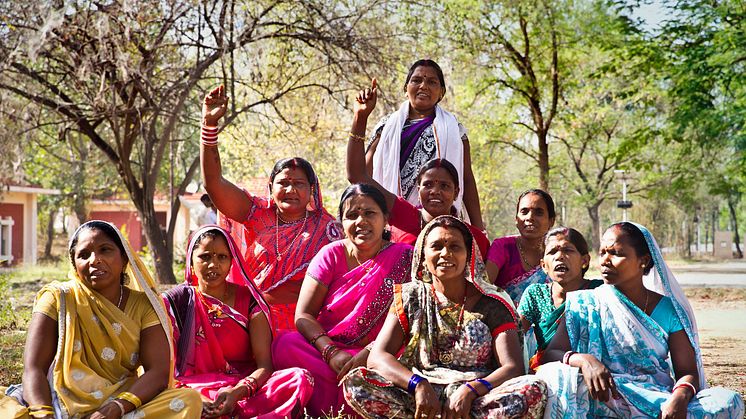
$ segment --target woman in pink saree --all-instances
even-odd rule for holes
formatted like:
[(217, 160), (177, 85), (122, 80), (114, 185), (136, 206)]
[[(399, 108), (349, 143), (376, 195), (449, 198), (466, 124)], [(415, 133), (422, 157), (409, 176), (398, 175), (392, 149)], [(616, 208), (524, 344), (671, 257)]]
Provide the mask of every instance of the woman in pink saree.
[(314, 392), (307, 406), (308, 414), (314, 417), (325, 415), (334, 416), (340, 413), (356, 415), (345, 403), (339, 381), (348, 371), (366, 364), (370, 345), (378, 335), (392, 300), (394, 285), (407, 281), (412, 259), (412, 248), (409, 244), (389, 242), (384, 231), (387, 215), (386, 201), (377, 189), (367, 184), (356, 184), (346, 188), (341, 200), (339, 211), (346, 238), (325, 246), (312, 260), (303, 283), (295, 317), (298, 331), (279, 336), (272, 346), (275, 368), (302, 367), (310, 372), (314, 379)]
[(244, 272), (236, 246), (228, 233), (216, 226), (205, 226), (195, 232), (188, 247), (185, 275), (185, 283), (166, 292), (163, 297), (172, 319), (176, 345), (175, 377), (179, 385), (196, 389), (203, 397), (203, 417), (299, 417), (312, 393), (313, 382), (307, 371), (295, 367), (273, 372), (271, 356), (271, 339), (268, 305)]

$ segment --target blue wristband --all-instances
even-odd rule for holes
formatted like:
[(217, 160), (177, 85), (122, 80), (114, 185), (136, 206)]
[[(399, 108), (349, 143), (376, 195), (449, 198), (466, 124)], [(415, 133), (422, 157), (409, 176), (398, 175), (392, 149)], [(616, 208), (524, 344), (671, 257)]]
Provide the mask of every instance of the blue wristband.
[(475, 381), (479, 382), (480, 383), (485, 386), (489, 393), (493, 388), (492, 384), (487, 381), (488, 380), (482, 379), (476, 379)]
[(470, 389), (476, 396), (476, 397), (480, 397), (480, 395), (478, 391), (471, 385), (467, 382), (463, 384)]
[(421, 381), (426, 380), (425, 378), (417, 374), (413, 374), (410, 379), (408, 385), (407, 389), (408, 393), (413, 394), (414, 394), (417, 386)]

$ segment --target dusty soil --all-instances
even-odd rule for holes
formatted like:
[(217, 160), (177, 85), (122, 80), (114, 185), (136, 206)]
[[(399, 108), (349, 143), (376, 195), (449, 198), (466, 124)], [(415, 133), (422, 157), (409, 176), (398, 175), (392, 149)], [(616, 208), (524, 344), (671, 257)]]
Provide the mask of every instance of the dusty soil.
[(718, 385), (727, 387), (739, 392), (746, 397), (746, 289), (687, 289), (687, 294), (695, 312), (700, 333), (700, 343), (707, 382), (712, 386)]

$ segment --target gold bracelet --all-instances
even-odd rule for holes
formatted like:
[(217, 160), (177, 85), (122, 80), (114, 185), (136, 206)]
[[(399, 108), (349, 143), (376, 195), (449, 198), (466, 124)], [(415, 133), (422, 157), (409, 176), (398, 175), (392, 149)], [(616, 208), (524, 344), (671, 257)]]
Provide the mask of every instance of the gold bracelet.
[(138, 397), (134, 394), (130, 392), (122, 392), (115, 398), (131, 403), (135, 408), (135, 409), (139, 408), (142, 404), (142, 402), (139, 397)]
[(54, 408), (50, 405), (29, 405), (28, 408), (28, 410), (53, 410)]
[(349, 135), (351, 139), (360, 141), (364, 143), (366, 140), (365, 136), (353, 133), (354, 132), (349, 132)]
[(54, 416), (54, 411), (48, 410), (36, 410), (28, 412), (28, 415), (35, 418), (42, 418), (50, 415)]

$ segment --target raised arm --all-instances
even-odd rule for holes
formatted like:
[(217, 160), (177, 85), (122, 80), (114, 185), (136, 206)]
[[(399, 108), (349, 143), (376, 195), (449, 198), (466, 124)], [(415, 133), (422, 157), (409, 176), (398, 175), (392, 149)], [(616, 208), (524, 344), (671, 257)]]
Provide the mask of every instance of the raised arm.
[(485, 229), (481, 213), (481, 208), (478, 191), (472, 168), (470, 149), (470, 144), (468, 139), (464, 139), (463, 142), (464, 155), (463, 159), (464, 169), (464, 190), (463, 199), (469, 218), (470, 224), (480, 230), (484, 231)]
[(377, 188), (384, 195), (389, 212), (393, 207), (396, 197), (394, 194), (387, 190), (373, 179), (370, 173), (366, 168), (365, 141), (365, 135), (368, 117), (375, 107), (377, 99), (377, 82), (375, 78), (371, 82), (371, 87), (362, 90), (357, 94), (352, 127), (348, 141), (346, 166), (347, 176), (350, 183), (364, 183), (369, 184)]
[[(24, 370), (22, 379), (23, 385), (23, 397), (29, 405), (35, 405), (52, 406), (51, 390), (47, 378), (47, 374), (55, 355), (57, 342), (57, 332), (58, 326), (57, 321), (40, 312), (35, 312), (29, 325), (24, 355)], [(41, 416), (52, 418), (52, 415)]]
[[(210, 135), (217, 136), (217, 128), (220, 120), (226, 113), (228, 101), (223, 84), (206, 95), (203, 101), (202, 114), (202, 138), (200, 148), (200, 159), (202, 175), (206, 190), (218, 210), (230, 218), (239, 221), (245, 220), (251, 208), (250, 200), (243, 191), (234, 184), (223, 177), (221, 163), (217, 143), (211, 143)], [(206, 134), (208, 138), (204, 138)]]

